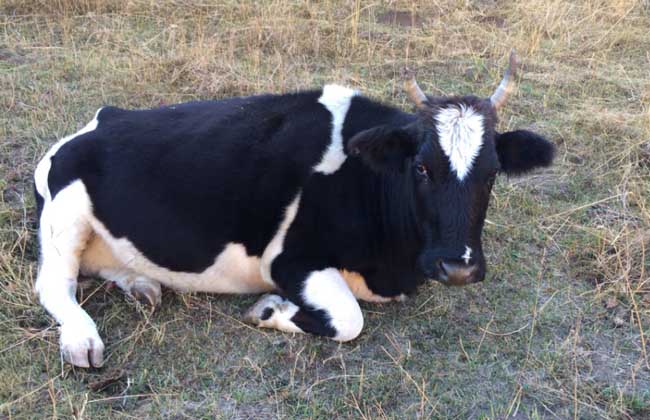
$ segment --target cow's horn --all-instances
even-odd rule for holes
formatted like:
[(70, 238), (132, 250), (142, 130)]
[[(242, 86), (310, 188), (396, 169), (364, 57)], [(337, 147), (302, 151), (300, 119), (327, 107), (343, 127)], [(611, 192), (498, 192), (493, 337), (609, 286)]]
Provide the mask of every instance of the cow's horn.
[(505, 104), (509, 95), (514, 87), (517, 68), (518, 64), (514, 47), (510, 52), (509, 65), (502, 80), (490, 99), (493, 106), (498, 109)]
[(422, 107), (424, 102), (427, 100), (426, 96), (422, 91), (417, 83), (415, 79), (415, 73), (411, 70), (407, 68), (404, 68), (402, 74), (403, 72), (404, 84), (404, 88), (408, 96), (415, 104), (418, 108)]

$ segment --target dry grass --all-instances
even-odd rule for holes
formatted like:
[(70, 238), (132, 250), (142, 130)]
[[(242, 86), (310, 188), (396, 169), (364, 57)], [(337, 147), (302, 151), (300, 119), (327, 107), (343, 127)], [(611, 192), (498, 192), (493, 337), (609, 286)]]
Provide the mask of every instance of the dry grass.
[[(4, 0), (0, 5), (0, 401), (0, 418), (54, 417), (267, 417), (606, 418), (650, 418), (650, 137), (650, 8), (646, 1), (453, 1), (319, 2), (276, 0), (261, 2), (182, 0)], [(82, 298), (108, 344), (109, 366), (99, 371), (76, 371), (60, 363), (55, 325), (37, 304), (31, 292), (37, 261), (30, 177), (36, 162), (54, 140), (82, 126), (99, 106), (147, 107), (199, 98), (297, 90), (335, 81), (359, 88), (367, 94), (406, 108), (398, 77), (403, 64), (417, 69), (422, 86), (434, 94), (463, 93), (489, 94), (498, 79), (509, 48), (516, 47), (525, 64), (517, 94), (501, 117), (500, 128), (533, 127), (556, 141), (559, 151), (556, 167), (524, 179), (502, 179), (497, 183), (484, 238), (492, 271), (483, 285), (460, 290), (431, 285), (406, 304), (364, 306), (368, 329), (354, 344), (340, 345), (316, 338), (249, 329), (237, 320), (254, 297), (164, 294), (164, 307), (154, 314), (95, 282), (86, 282)]]

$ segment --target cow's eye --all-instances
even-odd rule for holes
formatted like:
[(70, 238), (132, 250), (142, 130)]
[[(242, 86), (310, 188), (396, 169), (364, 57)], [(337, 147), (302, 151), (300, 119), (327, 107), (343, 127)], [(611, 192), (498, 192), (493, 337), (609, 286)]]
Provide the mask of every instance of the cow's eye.
[(427, 176), (428, 171), (427, 170), (426, 166), (420, 163), (418, 164), (416, 164), (416, 171), (419, 175), (423, 176)]

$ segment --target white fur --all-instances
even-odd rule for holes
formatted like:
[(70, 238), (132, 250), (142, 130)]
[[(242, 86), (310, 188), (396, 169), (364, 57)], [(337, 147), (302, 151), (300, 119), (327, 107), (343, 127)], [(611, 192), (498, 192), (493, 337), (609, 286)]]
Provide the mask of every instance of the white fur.
[(35, 286), (40, 302), (60, 325), (60, 341), (62, 354), (66, 360), (78, 366), (87, 367), (92, 363), (97, 366), (103, 364), (103, 352), (104, 346), (99, 336), (94, 322), (76, 301), (77, 279), (81, 254), (91, 233), (91, 229), (88, 220), (91, 213), (91, 204), (83, 184), (78, 179), (60, 191), (54, 200), (46, 201), (40, 220), (39, 235), (41, 246), (41, 263)]
[(47, 201), (52, 200), (48, 186), (48, 177), (51, 166), (51, 158), (63, 145), (80, 135), (93, 131), (97, 128), (99, 114), (102, 108), (101, 108), (96, 111), (94, 118), (87, 125), (77, 132), (61, 139), (50, 148), (46, 154), (41, 160), (37, 166), (34, 175), (36, 189), (41, 196)]
[(326, 174), (330, 174), (338, 170), (346, 159), (346, 155), (343, 147), (342, 130), (344, 121), (352, 99), (358, 92), (348, 88), (333, 84), (324, 86), (322, 94), (318, 102), (325, 106), (332, 115), (332, 124), (331, 141), (320, 162), (314, 167), (314, 171)]
[(360, 333), (364, 325), (363, 315), (356, 299), (338, 270), (333, 267), (319, 271), (312, 272), (305, 281), (302, 296), (305, 302), (316, 309), (323, 310), (330, 318), (330, 326), (336, 330), (335, 341), (349, 341), (357, 337)]
[(461, 104), (459, 108), (454, 106), (441, 110), (436, 116), (437, 123), (436, 125), (441, 147), (449, 159), (451, 168), (456, 174), (458, 179), (462, 181), (471, 169), (475, 158), (478, 156), (483, 143), (483, 116), (475, 111), (472, 107), (467, 107)]
[(461, 257), (465, 262), (466, 265), (468, 265), (471, 258), (472, 250), (469, 246), (466, 245), (465, 248), (465, 252)]
[(296, 215), (300, 204), (300, 192), (285, 210), (284, 218), (281, 222), (277, 232), (276, 233), (265, 249), (261, 259), (261, 274), (263, 279), (268, 285), (273, 286), (275, 285), (271, 277), (271, 265), (276, 257), (283, 252), (283, 245), (286, 234)]

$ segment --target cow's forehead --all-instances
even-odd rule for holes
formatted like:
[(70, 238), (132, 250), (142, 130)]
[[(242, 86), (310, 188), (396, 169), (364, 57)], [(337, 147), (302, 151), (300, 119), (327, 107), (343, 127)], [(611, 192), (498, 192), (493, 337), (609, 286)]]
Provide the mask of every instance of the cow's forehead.
[(473, 165), (483, 146), (485, 127), (485, 117), (471, 105), (461, 103), (443, 106), (433, 115), (435, 127), (438, 135), (437, 141), (450, 162), (450, 168), (456, 175), (459, 181), (463, 180), (471, 170)]

